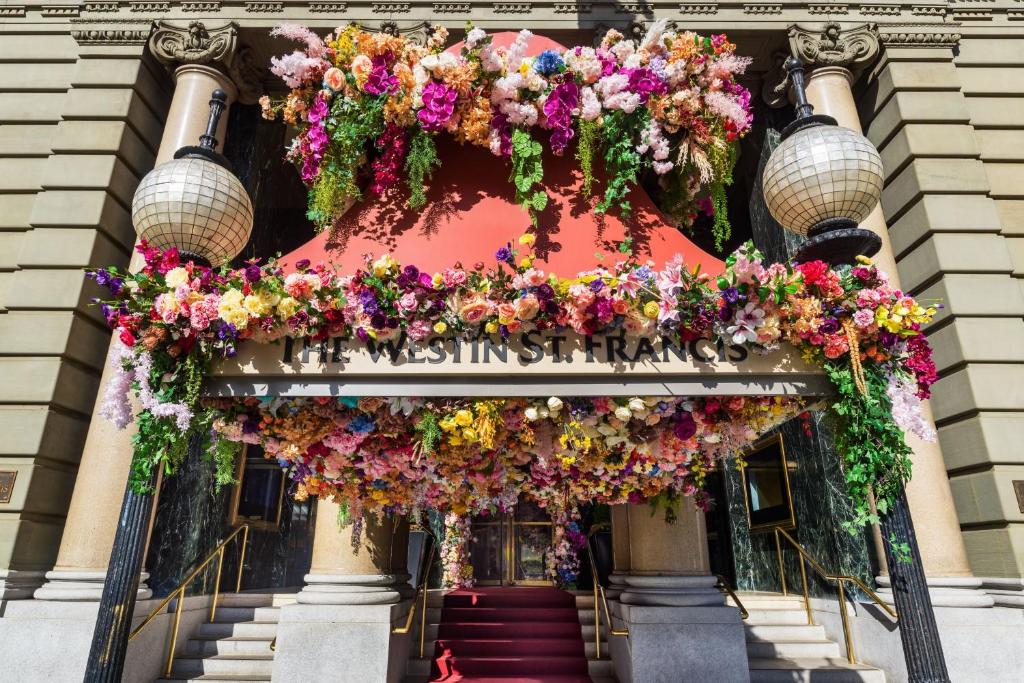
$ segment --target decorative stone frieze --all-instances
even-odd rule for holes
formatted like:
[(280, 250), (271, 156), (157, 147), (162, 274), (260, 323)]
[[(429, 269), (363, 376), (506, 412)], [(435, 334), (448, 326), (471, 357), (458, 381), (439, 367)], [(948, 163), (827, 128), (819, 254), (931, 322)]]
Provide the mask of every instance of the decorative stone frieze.
[(169, 65), (229, 63), (233, 59), (237, 46), (237, 24), (229, 23), (209, 30), (201, 21), (191, 21), (187, 28), (159, 20), (150, 40), (150, 50), (161, 61)]
[(356, 26), (362, 30), (372, 32), (380, 31), (395, 36), (402, 36), (417, 45), (424, 45), (430, 33), (432, 26), (430, 22), (417, 22), (403, 28), (399, 26), (398, 22), (393, 20), (385, 20), (378, 23), (353, 22)]
[(0, 7), (0, 17), (24, 17), (26, 13), (26, 7), (21, 5), (13, 5), (7, 6)]
[(527, 2), (500, 2), (498, 3), (493, 3), (492, 8), (495, 14), (526, 14), (532, 12), (533, 7), (531, 3)]
[(618, 2), (615, 6), (615, 12), (622, 14), (645, 15), (652, 15), (654, 11), (654, 8), (646, 2)]
[[(961, 38), (961, 33), (952, 31), (929, 31), (927, 27), (915, 26), (896, 26), (891, 25), (881, 27), (879, 31), (879, 40), (882, 45), (889, 46), (914, 47), (940, 47), (951, 48), (956, 46)], [(940, 29), (946, 27), (940, 25)]]
[(45, 5), (41, 7), (41, 15), (44, 17), (77, 17), (80, 13), (80, 7), (77, 5)]
[(310, 12), (315, 14), (326, 13), (344, 13), (347, 9), (347, 2), (327, 1), (319, 1), (315, 2), (310, 2), (308, 6)]
[(822, 14), (829, 15), (843, 15), (848, 14), (849, 10), (848, 4), (839, 5), (826, 3), (824, 4), (810, 4), (807, 9), (808, 13), (814, 15), (818, 15)]
[(79, 45), (98, 46), (111, 46), (144, 45), (148, 39), (152, 30), (152, 22), (143, 19), (131, 20), (107, 19), (100, 22), (93, 20), (71, 18), (72, 28), (70, 32), (73, 38)]
[(557, 14), (584, 14), (592, 12), (592, 3), (588, 2), (557, 2), (553, 4), (553, 11)]
[(743, 10), (744, 14), (767, 15), (782, 14), (782, 5), (773, 3), (758, 3), (747, 3), (743, 4)]
[(435, 2), (433, 5), (433, 12), (440, 14), (468, 14), (471, 10), (471, 3), (467, 2)]
[(714, 3), (682, 3), (679, 7), (679, 13), (686, 15), (704, 15), (717, 14), (718, 10), (718, 5)]
[(115, 0), (111, 1), (85, 2), (82, 10), (87, 13), (105, 13), (118, 12), (120, 3)]
[(915, 5), (911, 7), (911, 14), (919, 16), (945, 16), (947, 12), (947, 5)]
[(170, 12), (170, 2), (148, 1), (137, 1), (135, 2), (129, 2), (129, 8), (131, 12), (147, 13)]
[(218, 12), (221, 8), (221, 4), (219, 0), (207, 1), (187, 1), (181, 2), (181, 8), (184, 13), (199, 13)]
[(411, 11), (411, 3), (405, 2), (373, 2), (371, 5), (372, 12), (378, 14), (390, 14), (407, 13)]
[(246, 13), (280, 13), (284, 11), (284, 3), (270, 0), (251, 0), (244, 3)]
[(878, 28), (872, 24), (865, 24), (845, 29), (837, 22), (828, 22), (821, 28), (812, 28), (801, 25), (792, 25), (789, 30), (789, 40), (791, 52), (806, 64), (813, 67), (828, 66), (840, 66), (855, 72), (872, 62), (879, 52)]

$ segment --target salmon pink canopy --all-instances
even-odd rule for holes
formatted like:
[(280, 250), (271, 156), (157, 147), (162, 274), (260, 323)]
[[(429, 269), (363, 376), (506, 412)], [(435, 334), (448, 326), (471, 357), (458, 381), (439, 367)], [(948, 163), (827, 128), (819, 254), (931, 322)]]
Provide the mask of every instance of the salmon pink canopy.
[[(550, 198), (546, 209), (538, 214), (538, 225), (532, 229), (528, 213), (515, 202), (508, 178), (508, 165), (480, 147), (455, 143), (450, 136), (437, 136), (438, 154), (444, 161), (430, 182), (426, 207), (417, 211), (405, 207), (406, 192), (395, 190), (369, 196), (352, 207), (338, 222), (333, 232), (327, 230), (281, 259), (286, 268), (303, 259), (332, 263), (343, 272), (353, 272), (364, 265), (365, 255), (392, 254), (399, 262), (414, 264), (425, 270), (440, 270), (458, 261), (468, 266), (480, 261), (491, 264), (497, 249), (515, 241), (529, 228), (536, 236), (537, 266), (566, 277), (626, 258), (618, 247), (629, 237), (635, 257), (660, 265), (680, 254), (684, 262), (712, 274), (721, 273), (724, 263), (699, 248), (676, 228), (638, 185), (629, 198), (633, 211), (627, 219), (615, 211), (600, 215), (592, 210), (597, 198), (582, 195), (583, 178), (569, 152), (561, 157), (544, 152), (545, 187)], [(532, 56), (548, 49), (564, 51), (564, 47), (549, 39), (533, 35), (528, 50)], [(510, 32), (495, 34), (494, 43), (510, 45), (517, 34)], [(603, 182), (598, 164), (594, 170), (597, 181)], [(458, 53), (461, 42), (448, 49)]]

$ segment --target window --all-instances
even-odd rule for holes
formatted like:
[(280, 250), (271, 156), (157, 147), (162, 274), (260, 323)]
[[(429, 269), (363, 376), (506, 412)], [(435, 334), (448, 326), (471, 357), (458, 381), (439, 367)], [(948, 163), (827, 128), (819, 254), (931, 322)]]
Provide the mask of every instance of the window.
[(788, 473), (793, 464), (787, 461), (783, 442), (781, 436), (776, 435), (755, 446), (753, 450), (744, 457), (746, 464), (743, 470), (743, 486), (749, 526), (752, 531), (772, 529), (776, 527), (791, 528), (796, 527)]
[(275, 461), (265, 459), (262, 447), (249, 445), (244, 452), (239, 471), (239, 482), (235, 488), (232, 506), (232, 524), (248, 522), (251, 526), (277, 530), (280, 523), (285, 484), (285, 473)]

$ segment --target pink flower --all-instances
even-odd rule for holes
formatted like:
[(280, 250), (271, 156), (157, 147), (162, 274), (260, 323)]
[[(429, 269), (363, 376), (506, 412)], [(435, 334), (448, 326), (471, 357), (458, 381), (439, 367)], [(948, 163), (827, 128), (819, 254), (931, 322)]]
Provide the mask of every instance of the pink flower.
[(432, 325), (430, 321), (422, 319), (417, 319), (408, 324), (407, 331), (409, 337), (415, 341), (422, 341), (428, 338), (432, 333)]
[(462, 269), (446, 269), (442, 274), (442, 279), (446, 288), (454, 288), (465, 284), (467, 280), (467, 274)]
[(539, 302), (536, 296), (529, 294), (517, 300), (515, 313), (517, 318), (524, 321), (532, 320), (537, 314), (539, 310)]
[(343, 71), (333, 66), (332, 68), (328, 69), (324, 76), (324, 82), (327, 87), (336, 92), (342, 90), (345, 84), (345, 76)]
[(418, 308), (419, 304), (418, 300), (414, 292), (407, 292), (399, 299), (398, 304), (399, 309), (405, 312), (410, 312), (414, 311)]

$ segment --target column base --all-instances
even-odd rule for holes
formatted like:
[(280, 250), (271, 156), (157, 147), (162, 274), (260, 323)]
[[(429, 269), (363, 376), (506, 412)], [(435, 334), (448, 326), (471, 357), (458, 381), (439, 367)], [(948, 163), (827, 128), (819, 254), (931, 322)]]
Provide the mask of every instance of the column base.
[(44, 583), (44, 572), (40, 571), (5, 569), (0, 569), (0, 601), (8, 600), (27, 599), (31, 598), (36, 590)]
[[(975, 608), (984, 608), (993, 607), (996, 601), (982, 588), (983, 580), (976, 577), (927, 577), (926, 581), (932, 605), (936, 607)], [(878, 595), (889, 604), (894, 604), (889, 576), (877, 576)]]
[[(44, 600), (78, 602), (100, 602), (106, 577), (106, 571), (76, 571), (54, 570), (45, 573), (47, 582), (35, 590), (34, 597), (39, 600)], [(146, 572), (142, 572), (137, 591), (137, 600), (148, 600), (152, 595), (152, 590), (145, 584), (150, 575)]]
[(997, 606), (1016, 608), (1024, 608), (1024, 579), (1018, 578), (986, 577), (981, 577), (982, 587), (988, 595), (992, 597)]
[[(282, 606), (272, 676), (275, 683), (302, 683), (315, 680), (329, 680), (341, 683), (399, 683), (405, 676), (413, 633), (395, 634), (392, 629), (405, 623), (414, 593), (405, 574), (373, 575), (311, 575), (306, 576), (307, 586), (298, 594), (296, 604)], [(341, 666), (333, 657), (311, 657), (310, 652), (338, 652), (359, 653), (359, 657), (349, 657)]]
[(724, 596), (715, 588), (716, 578), (709, 575), (664, 576), (620, 575), (624, 585), (619, 598), (612, 603), (613, 621), (617, 629), (628, 629), (629, 637), (609, 636), (609, 643), (616, 674), (620, 683), (645, 683), (651, 681), (738, 683), (749, 683), (749, 670), (744, 629), (738, 609), (726, 605)]

